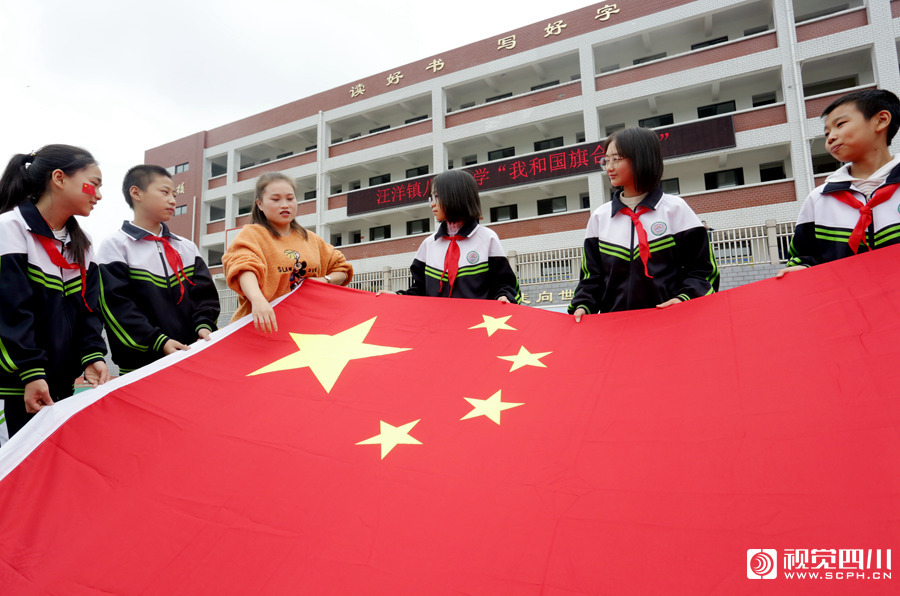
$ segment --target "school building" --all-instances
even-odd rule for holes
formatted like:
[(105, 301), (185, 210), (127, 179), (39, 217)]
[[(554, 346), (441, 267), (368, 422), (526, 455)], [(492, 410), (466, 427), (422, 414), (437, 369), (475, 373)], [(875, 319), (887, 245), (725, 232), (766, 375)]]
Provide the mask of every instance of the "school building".
[(170, 226), (199, 245), (223, 290), (221, 256), (237, 228), (249, 222), (256, 178), (264, 172), (282, 171), (297, 179), (300, 223), (340, 248), (357, 271), (353, 286), (371, 289), (404, 287), (415, 250), (435, 226), (427, 200), (432, 176), (450, 168), (464, 168), (475, 176), (481, 187), (484, 222), (498, 233), (517, 270), (530, 305), (561, 309), (577, 281), (584, 230), (591, 211), (610, 199), (611, 189), (599, 166), (603, 138), (622, 127), (643, 126), (658, 130), (666, 159), (664, 190), (681, 195), (714, 230), (712, 238), (723, 274), (723, 288), (771, 275), (781, 260), (803, 198), (839, 165), (826, 152), (820, 111), (834, 99), (852, 90), (879, 87), (900, 92), (900, 0), (623, 0), (592, 5), (432, 56), (411, 56), (414, 61), (213, 129), (199, 132), (146, 151), (146, 161), (169, 167), (183, 199)]

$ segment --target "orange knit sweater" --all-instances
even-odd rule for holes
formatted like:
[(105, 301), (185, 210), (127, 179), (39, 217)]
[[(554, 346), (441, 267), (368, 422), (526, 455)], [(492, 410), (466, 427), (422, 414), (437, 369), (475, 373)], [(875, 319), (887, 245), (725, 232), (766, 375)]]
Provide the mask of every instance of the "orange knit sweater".
[(250, 313), (251, 305), (241, 291), (239, 279), (243, 272), (252, 271), (256, 276), (261, 290), (268, 302), (287, 293), (296, 286), (301, 278), (319, 277), (340, 271), (348, 275), (344, 285), (352, 279), (353, 267), (345, 259), (343, 254), (314, 233), (308, 231), (308, 239), (304, 240), (299, 232), (294, 231), (290, 236), (276, 238), (262, 225), (250, 224), (243, 227), (222, 258), (227, 285), (239, 294), (239, 307), (231, 319), (234, 321)]

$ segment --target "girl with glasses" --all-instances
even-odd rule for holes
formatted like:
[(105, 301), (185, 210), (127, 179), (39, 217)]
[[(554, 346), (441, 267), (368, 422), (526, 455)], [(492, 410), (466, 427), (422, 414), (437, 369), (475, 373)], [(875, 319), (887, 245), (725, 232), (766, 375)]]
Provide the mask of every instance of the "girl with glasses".
[(714, 292), (718, 289), (719, 276), (705, 227), (683, 198), (663, 193), (660, 185), (663, 172), (663, 161), (658, 134), (644, 128), (629, 128), (610, 135), (603, 164), (613, 186), (617, 188), (612, 200), (596, 210), (589, 220), (584, 244), (581, 279), (568, 309), (578, 322), (584, 314), (651, 308), (664, 308)]

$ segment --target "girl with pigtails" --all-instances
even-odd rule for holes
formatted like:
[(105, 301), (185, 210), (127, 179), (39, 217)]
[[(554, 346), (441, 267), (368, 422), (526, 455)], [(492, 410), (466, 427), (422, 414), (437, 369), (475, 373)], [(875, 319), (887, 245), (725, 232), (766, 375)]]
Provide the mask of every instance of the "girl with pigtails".
[(88, 216), (101, 198), (101, 172), (94, 158), (86, 150), (66, 145), (47, 145), (35, 153), (14, 155), (0, 178), (0, 344), (0, 399), (4, 399), (6, 428), (10, 437), (23, 427), (33, 414), (72, 394), (74, 381), (81, 375), (93, 386), (107, 382), (109, 375), (104, 359), (106, 344), (101, 336), (102, 324), (98, 307), (98, 276), (89, 238), (79, 226), (75, 215)]

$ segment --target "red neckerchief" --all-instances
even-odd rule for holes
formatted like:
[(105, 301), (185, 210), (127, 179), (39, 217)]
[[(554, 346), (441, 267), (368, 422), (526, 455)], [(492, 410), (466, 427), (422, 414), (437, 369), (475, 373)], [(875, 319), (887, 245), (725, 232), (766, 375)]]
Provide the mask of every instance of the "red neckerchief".
[(457, 243), (457, 239), (463, 239), (464, 236), (454, 235), (452, 236), (446, 236), (443, 238), (449, 240), (450, 244), (445, 255), (444, 268), (440, 279), (439, 294), (441, 292), (444, 274), (447, 274), (450, 287), (450, 291), (447, 297), (452, 296), (453, 286), (458, 272), (460, 251)]
[(871, 200), (864, 204), (856, 198), (853, 194), (846, 190), (836, 191), (829, 194), (839, 201), (858, 210), (860, 214), (858, 221), (849, 238), (849, 244), (855, 255), (861, 241), (871, 250), (866, 239), (866, 230), (873, 221), (872, 210), (878, 205), (888, 200), (900, 184), (892, 184), (877, 188)]
[(176, 249), (172, 247), (167, 237), (148, 235), (143, 237), (144, 240), (150, 240), (157, 241), (162, 243), (165, 251), (165, 255), (169, 265), (176, 277), (181, 291), (178, 303), (180, 303), (183, 298), (185, 290), (181, 279), (192, 285), (196, 285), (183, 273), (182, 259)]
[(74, 270), (80, 270), (82, 288), (81, 293), (84, 304), (89, 311), (93, 312), (86, 300), (85, 291), (86, 293), (86, 270), (84, 266), (77, 263), (70, 263), (65, 258), (57, 249), (54, 240), (42, 235), (32, 232), (41, 244), (54, 265), (63, 269)]
[(648, 271), (647, 265), (650, 257), (650, 251), (647, 234), (639, 219), (640, 215), (652, 210), (648, 207), (644, 205), (637, 207), (636, 213), (632, 209), (626, 206), (619, 211), (630, 217), (637, 232), (639, 244), (639, 252), (644, 268), (645, 274), (648, 278), (652, 278)]

